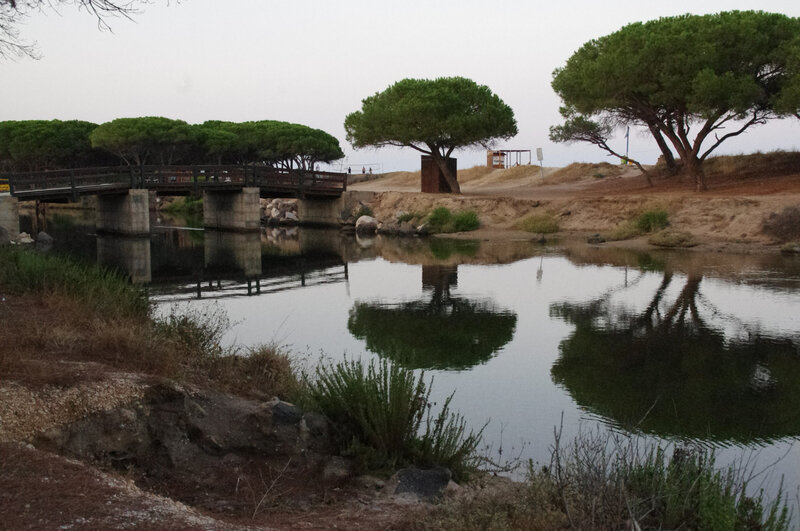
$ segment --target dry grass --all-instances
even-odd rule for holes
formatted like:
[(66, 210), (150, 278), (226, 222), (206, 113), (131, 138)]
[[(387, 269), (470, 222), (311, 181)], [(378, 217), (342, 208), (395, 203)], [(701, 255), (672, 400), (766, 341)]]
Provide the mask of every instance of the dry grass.
[[(30, 295), (8, 296), (0, 306), (0, 317), (6, 329), (15, 331), (0, 346), (0, 374), (7, 378), (35, 386), (50, 385), (65, 387), (87, 379), (95, 379), (103, 368), (138, 372), (153, 376), (175, 379), (241, 395), (261, 398), (274, 396), (287, 397), (297, 390), (297, 382), (288, 356), (275, 346), (261, 346), (238, 352), (221, 350), (215, 355), (200, 350), (197, 345), (178, 334), (167, 332), (147, 317), (122, 319), (101, 315), (64, 295)], [(95, 362), (96, 372), (65, 370), (64, 362)]]
[(782, 242), (800, 241), (800, 207), (787, 207), (779, 213), (773, 213), (762, 223), (762, 231), (766, 234), (773, 237)]
[(544, 179), (543, 184), (559, 184), (576, 182), (584, 180), (613, 177), (620, 175), (625, 171), (626, 166), (616, 165), (604, 162), (602, 163), (573, 163), (563, 168), (556, 170)]
[(800, 152), (773, 151), (766, 153), (757, 152), (752, 154), (713, 157), (706, 160), (702, 166), (707, 177), (722, 176), (732, 176), (738, 178), (771, 177), (795, 174), (800, 173)]

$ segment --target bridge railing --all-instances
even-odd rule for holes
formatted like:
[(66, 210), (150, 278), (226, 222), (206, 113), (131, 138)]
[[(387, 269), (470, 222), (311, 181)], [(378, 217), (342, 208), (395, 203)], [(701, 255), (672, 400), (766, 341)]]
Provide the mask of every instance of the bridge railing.
[(9, 181), (13, 195), (36, 197), (77, 196), (84, 193), (101, 193), (105, 190), (111, 191), (129, 188), (144, 188), (179, 194), (198, 193), (207, 188), (236, 189), (245, 186), (259, 187), (263, 193), (276, 193), (300, 196), (310, 195), (335, 196), (346, 190), (346, 174), (330, 172), (276, 168), (253, 165), (146, 165), (136, 166), (92, 167), (11, 174)]
[(132, 187), (133, 175), (129, 166), (116, 166), (114, 167), (99, 167), (79, 168), (60, 170), (48, 170), (10, 175), (9, 180), (11, 191), (15, 196), (34, 195), (62, 195), (66, 193), (76, 195), (85, 190), (96, 192), (104, 189), (113, 190)]

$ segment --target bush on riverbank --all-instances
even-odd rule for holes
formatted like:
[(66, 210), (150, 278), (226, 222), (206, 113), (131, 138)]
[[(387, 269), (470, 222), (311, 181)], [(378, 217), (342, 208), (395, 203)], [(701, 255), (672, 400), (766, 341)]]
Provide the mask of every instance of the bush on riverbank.
[(365, 365), (359, 360), (346, 360), (338, 363), (320, 364), (313, 375), (305, 378), (309, 402), (331, 421), (342, 453), (354, 455), (362, 467), (371, 470), (392, 470), (405, 465), (433, 466), (438, 465), (449, 468), (457, 481), (465, 478), (476, 468), (478, 461), (476, 450), (482, 438), (482, 428), (478, 433), (468, 432), (463, 417), (450, 411), (448, 398), (437, 416), (431, 417), (429, 401), (430, 383), (425, 383), (424, 372), (416, 377), (412, 371), (386, 361)]
[(146, 292), (140, 287), (134, 286), (122, 275), (114, 271), (52, 255), (43, 254), (16, 247), (0, 247), (0, 285), (9, 292), (18, 294), (29, 293), (37, 293), (68, 296), (95, 312), (106, 317), (131, 318), (143, 317), (149, 315), (150, 307)]
[(203, 201), (201, 197), (186, 196), (178, 198), (162, 207), (161, 210), (174, 215), (191, 216), (203, 216)]
[(521, 220), (518, 225), (520, 229), (528, 232), (540, 234), (548, 234), (558, 232), (559, 228), (558, 220), (550, 214), (533, 214)]
[(571, 444), (561, 447), (557, 432), (549, 466), (537, 468), (530, 463), (527, 481), (523, 484), (506, 483), (485, 491), (475, 490), (436, 509), (430, 518), (418, 524), (422, 529), (553, 529), (564, 528), (587, 529), (704, 529), (737, 530), (742, 529), (783, 530), (789, 528), (790, 514), (786, 500), (781, 493), (771, 502), (760, 492), (747, 494), (748, 480), (753, 471), (733, 466), (716, 468), (713, 451), (703, 447), (676, 446), (670, 449), (651, 443), (646, 443), (635, 436), (596, 433), (578, 435)]
[(617, 241), (631, 239), (642, 235), (648, 233), (659, 231), (665, 228), (669, 225), (668, 212), (661, 210), (650, 210), (642, 213), (635, 219), (624, 222), (611, 232), (604, 237), (610, 241)]
[(276, 346), (262, 345), (247, 349), (224, 347), (221, 338), (231, 325), (224, 312), (213, 309), (197, 310), (174, 308), (164, 316), (153, 317), (146, 290), (130, 283), (125, 277), (112, 271), (72, 260), (16, 247), (0, 247), (0, 291), (3, 295), (2, 312), (4, 329), (9, 331), (8, 338), (0, 346), (0, 369), (6, 377), (32, 382), (70, 385), (70, 377), (59, 362), (73, 361), (102, 363), (110, 367), (179, 380), (244, 395), (289, 397), (296, 393), (298, 384), (287, 355)]
[(468, 210), (452, 212), (447, 207), (437, 207), (427, 216), (427, 223), (429, 232), (434, 233), (443, 233), (464, 232), (476, 230), (481, 226), (476, 211)]

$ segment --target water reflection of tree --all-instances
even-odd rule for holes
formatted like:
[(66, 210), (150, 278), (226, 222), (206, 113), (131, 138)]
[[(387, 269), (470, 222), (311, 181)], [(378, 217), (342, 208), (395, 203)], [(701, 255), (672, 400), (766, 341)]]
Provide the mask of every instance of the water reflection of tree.
[(667, 292), (674, 279), (672, 273), (664, 273), (663, 279), (645, 308), (639, 312), (610, 304), (610, 292), (585, 304), (562, 303), (551, 306), (551, 314), (575, 325), (575, 331), (560, 344), (560, 356), (552, 369), (553, 381), (565, 387), (580, 405), (627, 428), (637, 428), (660, 435), (746, 442), (800, 435), (800, 337), (765, 337), (739, 322), (739, 337), (727, 337), (720, 328), (708, 323), (720, 313), (700, 292), (702, 275), (690, 275), (674, 301), (667, 302)]
[(396, 304), (387, 304), (375, 302), (357, 302), (350, 311), (348, 329), (356, 338), (365, 340), (367, 349), (409, 368), (461, 370), (487, 361), (513, 337), (517, 318), (514, 312), (499, 310), (489, 301), (472, 300), (451, 295), (451, 287), (457, 283), (457, 266), (423, 266), (423, 288), (431, 294), (429, 299)]

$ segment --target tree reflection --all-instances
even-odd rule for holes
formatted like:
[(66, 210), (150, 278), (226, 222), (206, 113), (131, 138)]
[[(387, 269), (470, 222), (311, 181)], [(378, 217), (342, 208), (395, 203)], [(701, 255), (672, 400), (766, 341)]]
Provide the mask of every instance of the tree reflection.
[(796, 337), (765, 337), (729, 315), (725, 316), (728, 325), (735, 324), (738, 331), (737, 338), (726, 335), (720, 326), (711, 325), (722, 313), (701, 294), (702, 275), (689, 275), (674, 301), (667, 302), (668, 289), (675, 279), (668, 271), (643, 311), (635, 311), (610, 304), (610, 292), (585, 304), (562, 303), (551, 306), (551, 314), (575, 325), (575, 331), (560, 344), (560, 357), (551, 369), (554, 381), (567, 389), (578, 404), (628, 429), (638, 429), (660, 435), (745, 442), (800, 435), (800, 340)]
[(376, 302), (357, 302), (350, 311), (348, 328), (355, 338), (366, 340), (367, 349), (409, 368), (462, 370), (487, 361), (513, 337), (517, 318), (515, 313), (498, 309), (489, 301), (472, 300), (451, 295), (451, 287), (457, 284), (457, 266), (426, 265), (422, 267), (423, 290), (431, 292), (430, 299), (394, 304), (387, 304)]

